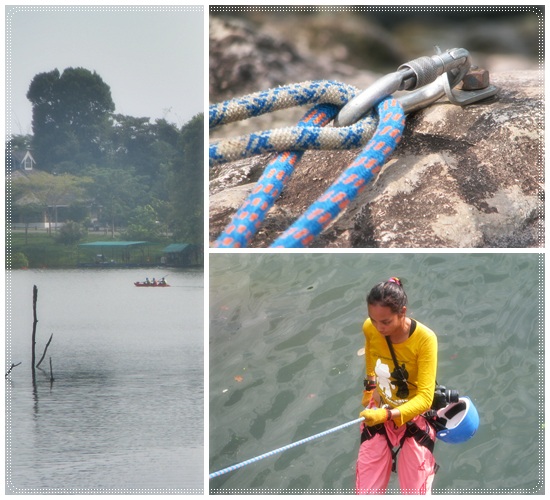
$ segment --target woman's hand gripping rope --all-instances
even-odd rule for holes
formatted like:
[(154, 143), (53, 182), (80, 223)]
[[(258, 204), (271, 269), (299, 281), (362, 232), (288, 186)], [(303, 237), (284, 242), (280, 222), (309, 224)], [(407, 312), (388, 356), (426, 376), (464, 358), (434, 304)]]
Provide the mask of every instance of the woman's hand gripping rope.
[(370, 409), (370, 408), (362, 411), (358, 417), (363, 418), (366, 426), (370, 427), (384, 423), (391, 420), (391, 413), (389, 409), (384, 408), (380, 408)]

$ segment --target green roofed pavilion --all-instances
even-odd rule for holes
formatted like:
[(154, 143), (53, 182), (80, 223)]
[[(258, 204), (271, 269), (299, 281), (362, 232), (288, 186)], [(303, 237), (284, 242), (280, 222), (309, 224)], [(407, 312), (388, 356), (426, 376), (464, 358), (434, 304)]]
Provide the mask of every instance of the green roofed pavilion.
[(202, 248), (195, 244), (183, 243), (173, 243), (162, 249), (165, 255), (162, 259), (162, 262), (166, 265), (170, 266), (183, 267), (196, 265), (202, 262)]
[[(145, 254), (145, 247), (151, 244), (146, 241), (97, 241), (95, 242), (83, 243), (78, 245), (79, 249), (82, 249), (84, 257), (81, 261), (80, 256), (80, 251), (78, 258), (78, 267), (137, 267), (151, 264), (149, 255)], [(93, 250), (93, 254), (90, 254), (90, 250)]]
[(164, 248), (163, 251), (165, 253), (177, 253), (185, 251), (187, 249), (191, 248), (192, 245), (185, 243), (173, 243)]

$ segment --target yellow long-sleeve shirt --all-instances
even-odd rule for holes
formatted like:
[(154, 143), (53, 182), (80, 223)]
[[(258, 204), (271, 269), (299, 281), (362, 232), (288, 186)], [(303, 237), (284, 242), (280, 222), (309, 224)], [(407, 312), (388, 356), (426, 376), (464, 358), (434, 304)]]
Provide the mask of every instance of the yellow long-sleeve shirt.
[(389, 348), (383, 335), (378, 332), (368, 317), (363, 325), (363, 332), (365, 336), (365, 349), (366, 371), (367, 377), (375, 379), (382, 404), (387, 404), (392, 408), (399, 407), (401, 417), (396, 421), (397, 425), (402, 425), (416, 416), (430, 409), (432, 403), (435, 388), (437, 365), (437, 338), (434, 332), (424, 325), (418, 322), (412, 334), (403, 342), (393, 345), (399, 366), (404, 364), (409, 376), (407, 380), (409, 394), (406, 399), (399, 399), (396, 394), (398, 389), (390, 375), (394, 370), (395, 366)]

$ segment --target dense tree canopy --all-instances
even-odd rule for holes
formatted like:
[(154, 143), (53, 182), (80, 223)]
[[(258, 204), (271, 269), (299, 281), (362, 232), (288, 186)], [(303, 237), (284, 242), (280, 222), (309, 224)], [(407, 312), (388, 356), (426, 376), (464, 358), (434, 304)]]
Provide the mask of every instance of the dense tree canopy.
[(172, 208), (171, 225), (174, 235), (185, 241), (200, 244), (203, 240), (203, 233), (204, 159), (203, 147), (204, 143), (204, 136), (203, 132), (204, 122), (203, 114), (198, 114), (182, 129), (180, 144), (180, 155), (173, 165), (170, 187), (170, 199)]
[[(14, 196), (22, 196), (19, 189), (26, 190), (27, 204), (33, 199), (34, 207), (55, 205), (55, 193), (66, 195), (67, 189), (73, 191), (75, 202), (73, 213), (80, 213), (83, 206), (94, 206), (99, 214), (101, 224), (110, 227), (113, 236), (117, 230), (125, 229), (128, 234), (141, 235), (143, 240), (167, 237), (173, 241), (203, 244), (203, 144), (203, 114), (197, 115), (181, 128), (164, 120), (152, 121), (148, 118), (115, 114), (109, 87), (98, 74), (83, 68), (67, 68), (61, 73), (56, 69), (50, 72), (37, 74), (32, 80), (27, 95), (33, 106), (33, 136), (13, 136), (7, 144), (7, 150), (26, 149), (30, 146), (39, 170), (53, 174), (52, 178), (19, 183)], [(44, 194), (49, 186), (49, 198)]]
[(57, 69), (50, 72), (36, 75), (30, 85), (27, 96), (33, 107), (32, 125), (33, 129), (33, 147), (36, 159), (45, 171), (55, 171), (60, 165), (64, 165), (65, 169), (76, 173), (77, 169), (87, 164), (103, 161), (105, 150), (104, 145), (109, 136), (111, 115), (115, 108), (112, 100), (109, 86), (105, 84), (98, 74), (82, 68), (66, 68), (61, 75)]
[(135, 207), (148, 202), (148, 198), (146, 195), (146, 184), (143, 179), (136, 175), (134, 169), (130, 168), (123, 169), (119, 168), (102, 168), (94, 167), (88, 170), (88, 174), (93, 180), (88, 192), (97, 205), (101, 206), (102, 210), (103, 222), (107, 224), (111, 229), (113, 236), (116, 229), (123, 225), (127, 222), (129, 215)]

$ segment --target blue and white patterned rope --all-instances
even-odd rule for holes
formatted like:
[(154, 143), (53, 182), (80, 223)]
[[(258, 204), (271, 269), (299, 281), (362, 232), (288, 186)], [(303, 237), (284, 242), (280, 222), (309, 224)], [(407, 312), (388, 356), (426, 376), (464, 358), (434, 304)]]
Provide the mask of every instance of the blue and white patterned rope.
[(211, 167), (221, 164), (263, 154), (287, 151), (326, 150), (346, 150), (363, 146), (372, 136), (376, 125), (376, 118), (372, 114), (355, 124), (345, 127), (321, 127), (313, 125), (308, 127), (288, 127), (263, 131), (233, 138), (220, 140), (209, 145), (209, 163)]
[(359, 418), (338, 426), (298, 441), (247, 460), (234, 465), (209, 474), (209, 480), (245, 466), (263, 459), (285, 451), (300, 445), (314, 440), (350, 426), (357, 424), (363, 421), (364, 417)]
[(238, 98), (228, 100), (218, 104), (211, 105), (209, 109), (209, 125), (210, 129), (226, 124), (246, 119), (275, 111), (308, 104), (334, 104), (340, 107), (344, 106), (349, 100), (357, 95), (358, 89), (354, 87), (340, 82), (328, 80), (319, 80), (287, 85), (251, 94)]
[[(209, 146), (209, 163), (211, 167), (228, 162), (261, 154), (288, 151), (304, 151), (308, 149), (325, 150), (349, 149), (362, 146), (372, 137), (376, 126), (376, 118), (372, 111), (367, 117), (348, 127), (332, 127), (322, 128), (313, 123), (306, 127), (285, 127), (212, 142)], [(264, 91), (210, 106), (209, 117), (210, 128), (279, 110), (297, 106), (319, 104), (331, 104), (341, 108), (359, 92), (355, 87), (334, 81), (307, 81)]]

